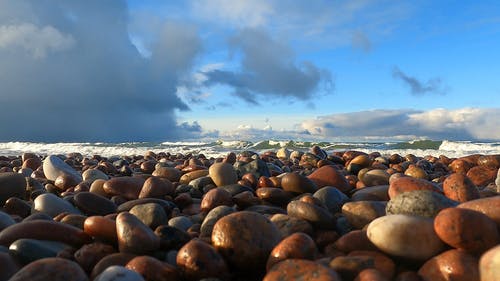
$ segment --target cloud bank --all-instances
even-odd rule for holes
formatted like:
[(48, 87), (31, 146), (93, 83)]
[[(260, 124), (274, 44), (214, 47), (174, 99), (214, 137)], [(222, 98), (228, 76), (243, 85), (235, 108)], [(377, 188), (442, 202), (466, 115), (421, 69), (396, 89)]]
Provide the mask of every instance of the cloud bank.
[(196, 30), (192, 26), (164, 21), (159, 28), (158, 35), (151, 46), (151, 57), (146, 59), (137, 50), (130, 40), (127, 28), (128, 20), (128, 11), (125, 1), (54, 1), (49, 5), (43, 1), (12, 1), (1, 0), (0, 23), (0, 102), (3, 106), (0, 112), (0, 141), (16, 140), (49, 141), (130, 141), (172, 139), (183, 138), (187, 128), (196, 130), (196, 125), (176, 125), (176, 110), (188, 110), (187, 105), (176, 96), (176, 89), (180, 76), (189, 71), (194, 60), (201, 50), (201, 43)]

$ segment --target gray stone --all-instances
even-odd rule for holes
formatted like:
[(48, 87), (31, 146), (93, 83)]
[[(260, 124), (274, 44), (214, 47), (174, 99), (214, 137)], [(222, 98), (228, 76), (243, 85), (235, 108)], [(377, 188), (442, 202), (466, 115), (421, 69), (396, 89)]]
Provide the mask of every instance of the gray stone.
[(107, 268), (93, 280), (96, 281), (144, 281), (144, 278), (138, 273), (132, 270), (130, 270), (122, 266), (114, 265)]
[(16, 223), (9, 214), (8, 214), (4, 212), (0, 211), (0, 231), (1, 231), (9, 226), (14, 224)]
[(191, 186), (196, 189), (202, 191), (205, 186), (209, 184), (213, 184), (215, 185), (213, 181), (210, 176), (203, 176), (205, 177), (200, 177), (190, 181), (187, 185)]
[(314, 193), (312, 196), (318, 199), (326, 206), (329, 211), (333, 214), (340, 212), (343, 204), (350, 201), (349, 197), (336, 188), (331, 186), (325, 186)]
[(9, 172), (4, 173), (0, 173), (0, 206), (4, 205), (6, 200), (11, 197), (17, 197), (25, 200), (25, 195), (26, 191), (27, 183), (24, 176), (21, 174)]
[(146, 204), (142, 204), (134, 206), (129, 212), (134, 215), (146, 225), (154, 230), (158, 226), (166, 223), (168, 219), (167, 215), (163, 207), (156, 203), (148, 203)]
[(54, 155), (49, 155), (44, 159), (43, 164), (43, 170), (46, 178), (50, 180), (55, 181), (57, 177), (63, 174), (67, 174), (73, 176), (79, 183), (83, 180), (81, 176), (78, 171), (74, 170), (72, 167), (67, 164), (60, 158)]
[(43, 212), (52, 217), (54, 217), (63, 212), (66, 212), (74, 214), (83, 214), (79, 210), (66, 200), (62, 199), (55, 195), (51, 193), (45, 193), (36, 197), (34, 201), (34, 209), (39, 212)]
[(413, 215), (432, 218), (436, 216), (439, 211), (445, 208), (458, 206), (458, 202), (450, 199), (439, 193), (427, 190), (417, 190), (415, 191), (405, 192), (398, 195), (389, 201), (386, 208), (387, 215), (394, 214), (400, 214)]
[(105, 174), (105, 173), (98, 169), (87, 169), (82, 173), (83, 181), (85, 181), (91, 183), (98, 179), (108, 180), (109, 178), (109, 176)]
[(172, 218), (168, 221), (168, 225), (174, 227), (175, 227), (183, 231), (187, 231), (187, 229), (193, 225), (193, 222), (188, 218), (184, 216), (179, 216), (177, 217)]
[(201, 225), (200, 232), (200, 237), (206, 237), (210, 238), (212, 233), (213, 228), (216, 222), (221, 218), (225, 216), (234, 212), (236, 211), (231, 207), (230, 207), (223, 205), (221, 206), (216, 207), (209, 212), (203, 221)]
[(18, 239), (10, 245), (9, 250), (12, 255), (19, 259), (22, 263), (27, 264), (36, 260), (44, 258), (52, 257), (56, 257), (59, 252), (70, 246), (60, 242), (43, 240), (29, 239)]
[(256, 159), (248, 163), (237, 161), (233, 166), (237, 173), (240, 178), (245, 174), (247, 173), (251, 173), (255, 175), (258, 179), (260, 176), (264, 176), (268, 177), (271, 176), (267, 163), (260, 159)]

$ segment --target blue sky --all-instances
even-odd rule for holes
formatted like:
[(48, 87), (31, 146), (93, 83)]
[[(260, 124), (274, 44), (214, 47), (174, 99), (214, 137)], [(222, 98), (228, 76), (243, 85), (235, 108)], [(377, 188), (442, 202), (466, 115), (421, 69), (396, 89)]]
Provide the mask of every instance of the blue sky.
[(206, 139), (231, 139), (402, 140), (420, 138), (464, 140), (500, 140), (500, 51), (500, 4), (496, 1), (321, 1), (247, 0), (137, 1), (24, 1), (0, 0), (0, 102), (11, 105), (0, 113), (0, 140), (69, 141), (150, 141)]

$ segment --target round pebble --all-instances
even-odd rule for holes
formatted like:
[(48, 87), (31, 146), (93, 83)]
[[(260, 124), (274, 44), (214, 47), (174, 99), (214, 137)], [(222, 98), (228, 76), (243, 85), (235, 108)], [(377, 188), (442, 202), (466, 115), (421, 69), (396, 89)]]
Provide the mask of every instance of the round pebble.
[(342, 192), (347, 193), (353, 189), (349, 184), (346, 179), (343, 175), (339, 173), (335, 167), (331, 165), (327, 165), (321, 167), (317, 169), (308, 176), (309, 179), (315, 183), (318, 188), (321, 188), (326, 186), (330, 186), (334, 187), (338, 189)]
[(3, 206), (7, 200), (12, 197), (15, 197), (23, 199), (25, 198), (26, 188), (26, 182), (25, 177), (21, 174), (16, 173), (12, 173), (6, 172), (8, 173), (0, 173), (0, 206)]
[(444, 180), (443, 185), (443, 191), (445, 196), (453, 200), (460, 202), (464, 202), (480, 198), (479, 192), (477, 188), (474, 184), (465, 174), (455, 173), (450, 175)]
[(500, 275), (500, 244), (486, 251), (480, 258), (479, 265), (479, 270), (481, 278), (481, 281), (496, 281)]
[(179, 251), (176, 258), (177, 265), (183, 276), (188, 280), (199, 280), (203, 278), (218, 277), (223, 279), (227, 279), (229, 275), (229, 270), (225, 261), (219, 253), (209, 244), (198, 239), (193, 239), (184, 245)]
[(209, 168), (209, 174), (211, 178), (216, 185), (217, 186), (223, 186), (227, 185), (234, 184), (237, 182), (238, 178), (236, 172), (231, 164), (227, 163), (219, 162), (221, 163), (216, 163), (212, 164)]
[(273, 265), (287, 259), (293, 258), (297, 259), (301, 259), (314, 260), (318, 254), (318, 250), (316, 245), (313, 239), (308, 235), (304, 233), (298, 233), (292, 234), (284, 239), (277, 245), (274, 248), (271, 252), (267, 261), (267, 270), (271, 269)]

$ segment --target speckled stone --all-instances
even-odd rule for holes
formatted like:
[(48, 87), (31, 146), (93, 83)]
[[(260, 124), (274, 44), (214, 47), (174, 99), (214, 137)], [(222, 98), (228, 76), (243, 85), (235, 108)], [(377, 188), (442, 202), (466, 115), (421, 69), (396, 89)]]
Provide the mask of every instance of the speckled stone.
[(184, 245), (179, 251), (176, 258), (176, 263), (182, 274), (187, 280), (199, 280), (203, 278), (216, 277), (227, 279), (229, 276), (229, 270), (225, 261), (219, 253), (209, 244), (198, 239), (193, 239)]
[(432, 183), (426, 180), (417, 178), (409, 177), (400, 177), (395, 179), (390, 183), (388, 191), (389, 196), (391, 199), (395, 197), (399, 194), (405, 192), (417, 190), (428, 190), (437, 192), (441, 192), (438, 187)]
[(272, 267), (264, 277), (263, 281), (297, 280), (322, 281), (340, 281), (342, 280), (338, 274), (332, 269), (322, 264), (307, 260), (301, 259), (288, 259), (284, 261), (279, 263)]
[(500, 231), (500, 212), (497, 210), (500, 210), (500, 196), (495, 196), (473, 200), (462, 203), (457, 206), (459, 208), (469, 209), (483, 213), (491, 219), (496, 222), (498, 228)]
[(145, 279), (138, 273), (132, 270), (126, 268), (122, 266), (114, 265), (107, 268), (93, 280), (96, 281), (144, 281)]
[(264, 271), (266, 261), (273, 248), (277, 245), (281, 238), (281, 234), (274, 224), (262, 215), (254, 212), (240, 211), (223, 217), (216, 222), (212, 234), (212, 244), (216, 249), (226, 260), (231, 265), (240, 270), (247, 271)]
[(87, 281), (88, 279), (85, 273), (77, 263), (63, 258), (51, 257), (53, 258), (46, 258), (40, 259), (29, 264), (24, 267), (11, 277), (8, 281), (24, 281), (28, 280), (33, 281), (43, 281), (47, 280), (56, 281), (66, 281), (70, 280), (75, 281)]
[(425, 190), (414, 190), (416, 191), (404, 192), (399, 194), (387, 203), (386, 214), (401, 214), (414, 215), (431, 218), (436, 216), (441, 210), (450, 207), (454, 207), (458, 205), (458, 202), (452, 200), (436, 192)]
[(486, 166), (475, 166), (470, 169), (467, 173), (467, 177), (471, 179), (471, 180), (474, 184), (475, 185), (479, 187), (483, 187), (495, 181), (497, 174), (497, 169), (493, 169)]
[(16, 223), (12, 217), (8, 214), (1, 211), (0, 212), (0, 231), (1, 231), (9, 226), (10, 226)]
[(443, 185), (443, 191), (445, 196), (453, 200), (460, 202), (464, 202), (480, 198), (479, 192), (477, 188), (474, 184), (465, 174), (455, 173), (450, 175), (444, 180)]

